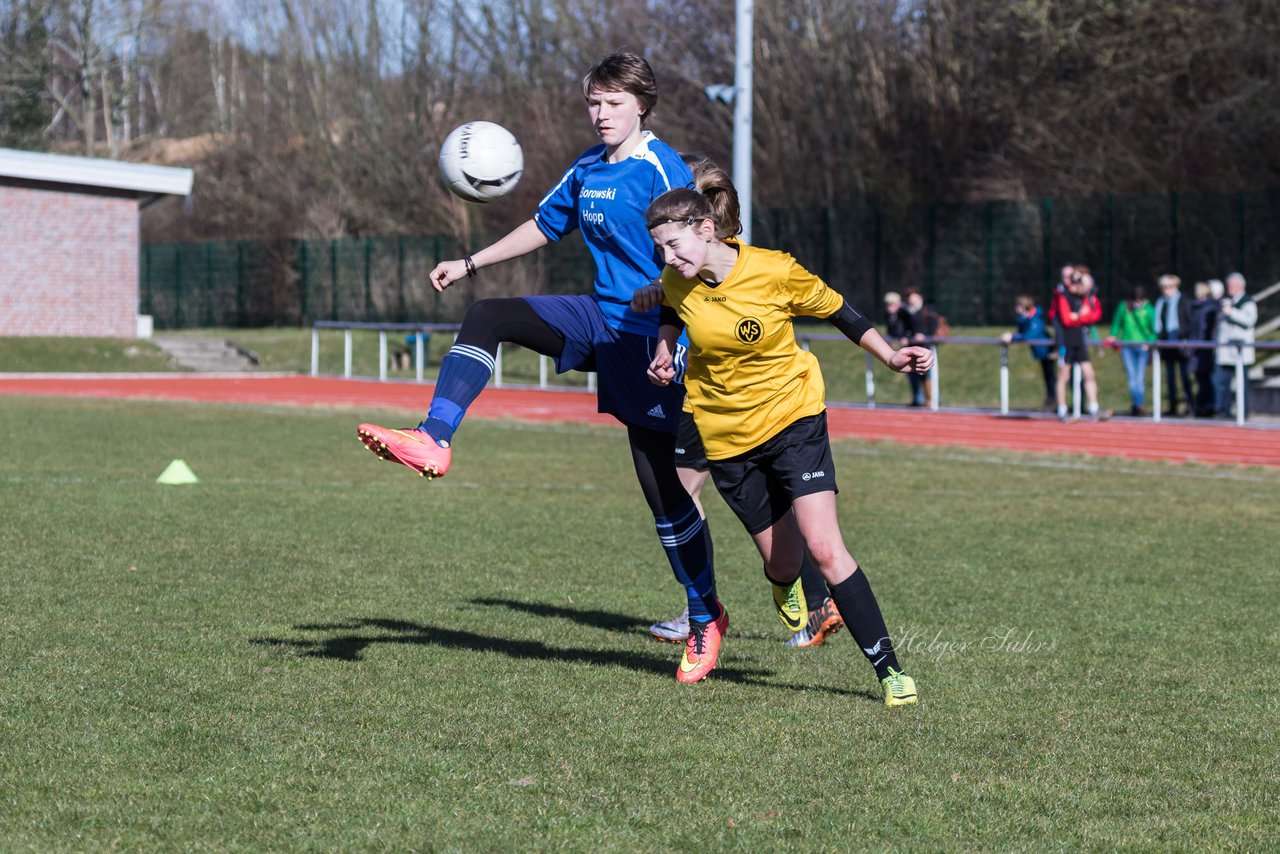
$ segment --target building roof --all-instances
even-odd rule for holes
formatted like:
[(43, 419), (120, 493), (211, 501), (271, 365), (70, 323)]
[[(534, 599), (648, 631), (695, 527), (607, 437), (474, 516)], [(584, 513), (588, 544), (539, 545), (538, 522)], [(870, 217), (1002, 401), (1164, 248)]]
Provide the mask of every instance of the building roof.
[(8, 178), (135, 191), (141, 194), (165, 194), (186, 196), (190, 194), (194, 175), (191, 169), (140, 164), (105, 159), (58, 155), (0, 148), (0, 178)]

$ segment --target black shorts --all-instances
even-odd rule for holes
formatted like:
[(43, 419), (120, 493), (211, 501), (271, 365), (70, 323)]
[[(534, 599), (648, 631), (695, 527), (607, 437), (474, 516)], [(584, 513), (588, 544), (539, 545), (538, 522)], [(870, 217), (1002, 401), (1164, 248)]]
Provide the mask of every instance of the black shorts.
[(700, 472), (707, 471), (709, 466), (704, 447), (691, 412), (682, 412), (679, 424), (675, 453), (676, 467), (695, 470)]
[(1090, 363), (1089, 349), (1087, 344), (1082, 343), (1078, 344), (1066, 344), (1062, 349), (1063, 359), (1064, 363), (1069, 365), (1086, 363)]
[(825, 412), (795, 421), (769, 440), (745, 453), (729, 459), (710, 461), (710, 472), (719, 493), (753, 536), (773, 525), (789, 511), (796, 498), (824, 491), (838, 492)]

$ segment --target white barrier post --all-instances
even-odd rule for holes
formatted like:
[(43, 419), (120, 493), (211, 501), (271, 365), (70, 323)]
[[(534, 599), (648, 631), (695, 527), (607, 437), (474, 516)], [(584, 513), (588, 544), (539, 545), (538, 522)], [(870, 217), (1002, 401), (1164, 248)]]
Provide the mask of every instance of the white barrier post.
[(1009, 415), (1009, 377), (1008, 354), (1009, 348), (1007, 344), (1002, 343), (1000, 350), (1001, 359), (1000, 370), (1000, 409), (1001, 415)]
[(379, 381), (385, 382), (387, 378), (387, 336), (385, 330), (379, 330)]
[(866, 353), (865, 382), (868, 408), (874, 409), (876, 404), (875, 401), (875, 385), (873, 369), (874, 362), (870, 353)]
[(315, 377), (319, 375), (319, 329), (313, 326), (311, 338), (312, 349), (311, 352), (311, 376)]
[(495, 358), (495, 368), (493, 376), (493, 380), (495, 388), (501, 388), (503, 384), (502, 359), (503, 349), (501, 343), (499, 343)]
[(547, 370), (548, 357), (539, 353), (539, 388), (543, 389), (547, 388), (548, 375)]
[(594, 392), (596, 389), (597, 376), (595, 372), (589, 372), (587, 376), (587, 390)]
[(930, 348), (934, 356), (934, 364), (930, 371), (931, 385), (930, 411), (938, 412), (940, 398), (938, 366), (939, 368), (938, 355), (938, 347), (931, 344)]
[(1162, 416), (1162, 391), (1161, 349), (1157, 346), (1151, 347), (1152, 357), (1152, 414), (1153, 422), (1160, 423)]
[(416, 335), (415, 348), (416, 382), (422, 383), (424, 376), (425, 350), (424, 333), (420, 329)]
[(1072, 373), (1073, 413), (1073, 417), (1078, 420), (1081, 415), (1081, 399), (1082, 371), (1079, 363), (1073, 363), (1071, 367)]
[(1235, 390), (1236, 404), (1236, 425), (1245, 426), (1245, 399), (1247, 379), (1243, 355), (1243, 344), (1236, 343), (1236, 352), (1235, 378), (1236, 386)]
[(352, 330), (348, 328), (344, 330), (344, 377), (350, 379), (352, 375)]

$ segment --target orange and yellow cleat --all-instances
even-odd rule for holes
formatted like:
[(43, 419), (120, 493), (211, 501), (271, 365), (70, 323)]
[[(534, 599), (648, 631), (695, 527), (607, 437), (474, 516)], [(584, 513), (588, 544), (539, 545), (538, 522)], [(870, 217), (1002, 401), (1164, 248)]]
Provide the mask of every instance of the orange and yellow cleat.
[(691, 620), (689, 636), (676, 674), (677, 681), (684, 683), (691, 683), (701, 680), (711, 672), (716, 666), (721, 643), (729, 624), (728, 609), (720, 605), (721, 614), (716, 620), (704, 623)]
[(359, 440), (379, 458), (400, 463), (418, 472), (429, 479), (441, 477), (448, 472), (451, 462), (451, 447), (439, 445), (426, 431), (419, 428), (395, 429), (364, 423), (359, 425), (357, 431)]

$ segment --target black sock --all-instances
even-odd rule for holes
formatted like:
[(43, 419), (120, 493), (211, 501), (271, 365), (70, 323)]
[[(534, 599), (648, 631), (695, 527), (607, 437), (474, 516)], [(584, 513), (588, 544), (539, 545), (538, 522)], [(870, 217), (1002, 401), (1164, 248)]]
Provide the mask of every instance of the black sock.
[(827, 585), (823, 577), (806, 549), (801, 566), (800, 571), (806, 602), (807, 609), (811, 612), (818, 609), (828, 597)]
[(864, 573), (859, 569), (843, 582), (830, 587), (831, 595), (842, 618), (863, 653), (876, 670), (877, 678), (882, 679), (888, 676), (888, 670), (901, 671), (889, 634), (877, 602)]

